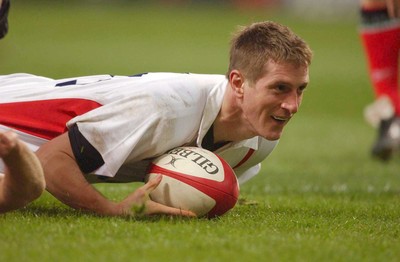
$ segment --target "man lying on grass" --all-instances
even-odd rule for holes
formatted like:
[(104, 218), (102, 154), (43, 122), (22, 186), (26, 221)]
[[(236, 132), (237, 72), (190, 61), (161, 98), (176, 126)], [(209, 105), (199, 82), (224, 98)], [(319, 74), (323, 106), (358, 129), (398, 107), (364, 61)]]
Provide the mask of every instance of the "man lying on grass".
[(135, 215), (134, 206), (145, 204), (143, 215), (162, 214), (193, 216), (192, 212), (169, 207), (154, 202), (146, 196), (160, 183), (161, 176), (149, 182), (119, 202), (114, 202), (106, 198), (90, 184), (98, 182), (125, 182), (144, 181), (147, 168), (152, 159), (178, 146), (197, 146), (219, 153), (233, 168), (241, 184), (260, 172), (260, 164), (271, 152), (276, 145), (285, 126), (298, 110), (302, 100), (304, 91), (309, 81), (309, 69), (312, 53), (308, 45), (288, 28), (275, 22), (266, 21), (252, 24), (239, 30), (232, 39), (229, 68), (226, 75), (163, 73), (148, 73), (130, 76), (98, 75), (57, 80), (28, 74), (16, 74), (0, 76), (0, 130), (15, 129), (37, 154), (44, 170), (48, 191), (65, 204), (77, 209), (89, 211), (104, 215), (118, 216)]

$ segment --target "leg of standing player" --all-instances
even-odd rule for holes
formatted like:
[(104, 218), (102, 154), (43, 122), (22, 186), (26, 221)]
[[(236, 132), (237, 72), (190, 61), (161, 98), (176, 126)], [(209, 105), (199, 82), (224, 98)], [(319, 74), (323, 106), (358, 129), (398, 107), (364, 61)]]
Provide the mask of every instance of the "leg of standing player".
[(400, 32), (400, 20), (390, 16), (388, 12), (393, 13), (393, 5), (387, 5), (387, 1), (393, 3), (400, 1), (397, 0), (361, 0), (361, 28), (360, 33), (368, 63), (370, 77), (376, 96), (376, 101), (366, 109), (366, 118), (372, 122), (376, 121), (379, 128), (377, 139), (372, 148), (372, 155), (386, 161), (391, 157), (393, 152), (399, 149), (400, 145), (400, 100), (398, 80), (399, 68)]
[(10, 1), (8, 0), (0, 0), (0, 39), (2, 38), (7, 34), (8, 30), (8, 14), (10, 6)]
[(29, 150), (27, 146), (19, 140), (17, 136), (14, 132), (8, 131), (9, 132), (0, 133), (0, 156), (5, 165), (5, 170), (4, 174), (0, 173), (0, 213), (5, 212), (23, 207), (37, 198), (41, 195), (45, 188), (45, 184), (44, 175), (39, 161), (33, 152)]

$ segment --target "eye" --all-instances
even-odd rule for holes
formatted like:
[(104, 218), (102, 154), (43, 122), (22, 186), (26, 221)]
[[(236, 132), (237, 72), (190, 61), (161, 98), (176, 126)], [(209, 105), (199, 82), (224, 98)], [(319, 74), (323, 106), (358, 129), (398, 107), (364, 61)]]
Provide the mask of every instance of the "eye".
[(306, 86), (302, 86), (298, 88), (298, 93), (300, 94), (304, 94), (302, 93), (306, 90)]
[(278, 84), (277, 86), (276, 84), (276, 90), (280, 92), (284, 92), (287, 91), (288, 87), (286, 85), (282, 84)]

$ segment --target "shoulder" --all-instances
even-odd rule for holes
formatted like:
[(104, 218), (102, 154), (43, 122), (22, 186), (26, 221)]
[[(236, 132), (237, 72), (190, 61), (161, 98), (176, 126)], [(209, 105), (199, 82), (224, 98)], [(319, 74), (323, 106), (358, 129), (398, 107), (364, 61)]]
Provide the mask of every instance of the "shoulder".
[(209, 96), (211, 96), (215, 89), (226, 85), (220, 84), (225, 82), (225, 76), (221, 75), (200, 74), (186, 73), (149, 73), (141, 76), (140, 82), (137, 82), (138, 86), (142, 86), (147, 95), (152, 97), (156, 102), (161, 100), (166, 101), (178, 101), (180, 100), (189, 102), (202, 101), (206, 102)]
[(157, 82), (163, 82), (166, 84), (183, 86), (187, 85), (187, 87), (211, 87), (225, 80), (225, 76), (217, 74), (207, 74), (185, 73), (165, 73), (159, 72), (161, 73), (152, 73), (140, 74), (140, 78), (142, 82), (152, 83)]

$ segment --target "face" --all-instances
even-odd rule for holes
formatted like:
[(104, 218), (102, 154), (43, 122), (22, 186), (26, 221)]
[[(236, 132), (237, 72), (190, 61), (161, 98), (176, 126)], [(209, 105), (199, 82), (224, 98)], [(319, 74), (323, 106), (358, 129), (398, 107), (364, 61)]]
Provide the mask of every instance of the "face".
[(269, 140), (276, 140), (280, 138), (284, 127), (298, 110), (302, 100), (304, 90), (309, 82), (308, 67), (297, 67), (288, 63), (277, 63), (270, 61), (265, 66), (266, 72), (256, 83), (252, 84), (245, 80), (242, 84), (241, 90), (242, 94), (240, 98), (240, 103), (243, 114), (243, 118), (247, 125), (249, 133), (263, 137)]

